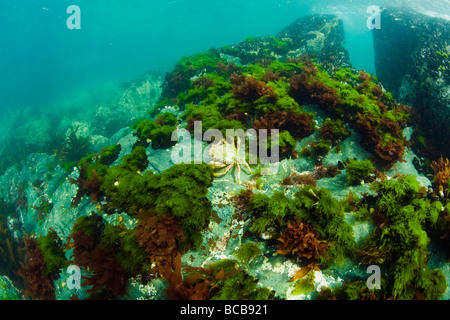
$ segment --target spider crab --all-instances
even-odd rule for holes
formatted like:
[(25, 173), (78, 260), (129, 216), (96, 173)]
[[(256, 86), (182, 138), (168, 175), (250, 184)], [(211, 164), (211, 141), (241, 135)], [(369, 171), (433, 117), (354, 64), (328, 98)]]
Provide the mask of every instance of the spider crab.
[(244, 164), (251, 174), (251, 169), (249, 165), (246, 161), (244, 151), (241, 155), (240, 151), (241, 141), (239, 137), (237, 139), (237, 143), (236, 147), (233, 138), (230, 143), (225, 139), (220, 140), (218, 143), (212, 143), (209, 151), (209, 155), (212, 160), (209, 164), (216, 168), (226, 168), (221, 172), (215, 172), (213, 176), (220, 176), (224, 175), (232, 168), (236, 165), (237, 171), (237, 183), (240, 184), (240, 175), (241, 169), (240, 164)]

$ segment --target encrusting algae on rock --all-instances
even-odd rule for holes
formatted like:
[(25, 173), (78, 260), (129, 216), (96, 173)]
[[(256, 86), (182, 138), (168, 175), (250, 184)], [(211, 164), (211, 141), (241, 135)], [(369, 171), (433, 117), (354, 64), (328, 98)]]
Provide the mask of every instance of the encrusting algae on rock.
[[(152, 297), (156, 299), (282, 299), (307, 296), (311, 299), (439, 299), (448, 294), (446, 275), (439, 268), (429, 265), (430, 244), (449, 248), (450, 214), (448, 160), (441, 159), (430, 166), (434, 171), (432, 190), (404, 170), (398, 170), (395, 165), (407, 161), (405, 155), (411, 152), (403, 131), (411, 124), (410, 108), (397, 102), (375, 77), (363, 71), (358, 72), (350, 67), (343, 47), (333, 49), (335, 58), (330, 59), (328, 46), (314, 53), (301, 50), (305, 44), (293, 33), (301, 25), (298, 21), (280, 35), (248, 39), (242, 43), (183, 57), (165, 78), (159, 103), (145, 118), (130, 126), (127, 145), (117, 139), (97, 153), (89, 153), (77, 161), (78, 177), (68, 177), (67, 186), (77, 187), (70, 205), (74, 214), (69, 237), (48, 229), (47, 235), (27, 237), (28, 261), (20, 271), (27, 281), (25, 296), (35, 299), (54, 299), (63, 296), (59, 290), (55, 293), (54, 282), (60, 281), (61, 290), (68, 290), (64, 280), (57, 280), (58, 274), (71, 263), (83, 269), (82, 293), (73, 292), (72, 298), (133, 299), (142, 298), (129, 285), (138, 288), (152, 283)], [(232, 159), (226, 163), (174, 163), (169, 155), (178, 142), (173, 137), (173, 131), (185, 128), (189, 135), (195, 136), (196, 122), (202, 122), (201, 134), (215, 128), (224, 135), (231, 130), (254, 130), (259, 151), (278, 149), (277, 170), (268, 175), (260, 153), (250, 154), (248, 136), (234, 142), (222, 142)], [(313, 16), (300, 21), (321, 21), (311, 33), (328, 32), (328, 37), (338, 37), (330, 26), (342, 27), (333, 16)], [(365, 283), (367, 265), (376, 264), (382, 269), (381, 289), (369, 289)], [(367, 236), (355, 237), (354, 221), (367, 226)], [(278, 139), (269, 134), (266, 139), (258, 139), (261, 131), (279, 130)], [(165, 170), (156, 171), (154, 157), (164, 163)], [(350, 148), (360, 150), (359, 158), (348, 157)], [(317, 285), (318, 279), (330, 279), (329, 286)], [(336, 195), (330, 186), (337, 186), (341, 191)], [(213, 161), (218, 152), (211, 148)], [(256, 157), (259, 161), (252, 163), (249, 157)], [(208, 146), (207, 141), (201, 141), (203, 148)], [(267, 268), (271, 265), (291, 267)], [(397, 173), (390, 178), (388, 171)]]

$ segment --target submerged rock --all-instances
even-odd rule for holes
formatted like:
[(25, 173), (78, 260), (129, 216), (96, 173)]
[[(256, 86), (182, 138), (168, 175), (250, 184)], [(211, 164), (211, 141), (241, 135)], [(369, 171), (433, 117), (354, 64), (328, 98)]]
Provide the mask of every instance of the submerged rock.
[(339, 17), (332, 15), (317, 14), (317, 15), (302, 17), (296, 20), (276, 35), (279, 37), (290, 37), (297, 48), (286, 55), (290, 57), (294, 55), (307, 53), (316, 55), (318, 60), (323, 64), (327, 65), (331, 64), (343, 68), (351, 66), (349, 54), (343, 45), (345, 38), (344, 26), (342, 21)]
[(419, 114), (422, 129), (429, 138), (433, 139), (438, 153), (449, 156), (450, 148), (447, 142), (450, 137), (450, 131), (448, 125), (450, 114), (449, 106), (450, 102), (450, 21), (425, 15), (406, 8), (388, 8), (381, 11), (381, 29), (374, 29), (373, 34), (375, 54), (375, 63), (377, 75), (387, 90), (391, 92), (396, 99), (413, 107)]

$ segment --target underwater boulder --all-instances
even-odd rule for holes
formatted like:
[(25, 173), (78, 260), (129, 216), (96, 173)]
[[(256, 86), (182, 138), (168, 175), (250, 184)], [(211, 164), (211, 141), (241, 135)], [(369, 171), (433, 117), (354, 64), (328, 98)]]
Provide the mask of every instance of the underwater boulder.
[(403, 8), (386, 8), (381, 11), (381, 29), (373, 29), (376, 73), (379, 79), (388, 91), (392, 93), (394, 97), (403, 103), (411, 106), (418, 112), (420, 125), (427, 138), (431, 140), (435, 148), (435, 157), (440, 154), (449, 155), (450, 147), (446, 142), (450, 137), (450, 131), (448, 125), (450, 114), (448, 107), (450, 103), (450, 60), (449, 56), (450, 46), (450, 22), (446, 20), (419, 13), (411, 9)]

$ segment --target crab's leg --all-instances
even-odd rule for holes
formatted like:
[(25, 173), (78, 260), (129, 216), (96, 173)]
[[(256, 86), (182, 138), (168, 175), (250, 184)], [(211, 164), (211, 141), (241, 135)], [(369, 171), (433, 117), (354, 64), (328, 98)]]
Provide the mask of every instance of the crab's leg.
[(221, 139), (223, 140), (218, 140), (216, 141), (215, 139), (215, 141), (210, 144), (213, 145), (215, 144), (215, 146), (218, 146), (223, 144), (225, 140), (226, 139)]
[(228, 167), (224, 168), (226, 169), (221, 172), (219, 173), (214, 173), (214, 176), (220, 176), (224, 175), (231, 169), (233, 165), (231, 164), (232, 165), (228, 165)]

